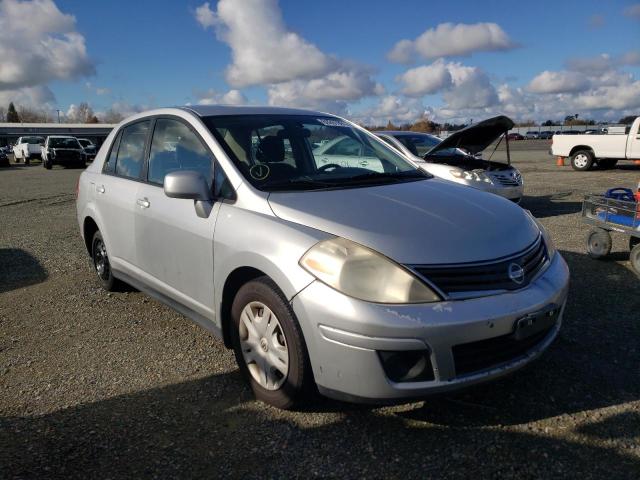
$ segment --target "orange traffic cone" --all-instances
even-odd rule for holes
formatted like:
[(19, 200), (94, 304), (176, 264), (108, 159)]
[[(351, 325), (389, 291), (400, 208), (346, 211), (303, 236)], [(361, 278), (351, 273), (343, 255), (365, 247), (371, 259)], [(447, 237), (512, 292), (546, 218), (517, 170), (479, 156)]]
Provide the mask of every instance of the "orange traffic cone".
[(558, 155), (556, 165), (559, 166), (564, 166), (564, 157)]

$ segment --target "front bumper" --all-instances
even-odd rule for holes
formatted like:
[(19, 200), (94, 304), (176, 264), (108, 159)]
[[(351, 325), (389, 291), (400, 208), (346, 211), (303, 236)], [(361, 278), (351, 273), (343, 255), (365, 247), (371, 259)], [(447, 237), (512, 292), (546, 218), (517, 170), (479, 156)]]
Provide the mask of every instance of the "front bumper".
[[(348, 297), (318, 281), (314, 282), (293, 298), (292, 305), (304, 334), (316, 382), (321, 392), (327, 396), (359, 402), (370, 401), (376, 402), (393, 401), (422, 397), (432, 393), (455, 389), (493, 379), (517, 370), (536, 358), (550, 345), (558, 333), (562, 320), (569, 282), (569, 270), (560, 254), (556, 254), (551, 264), (536, 280), (523, 290), (497, 295), (464, 300), (415, 305), (384, 305), (365, 302)], [(554, 306), (560, 309), (557, 321), (541, 340), (522, 354), (485, 369), (457, 375), (453, 351), (454, 346), (512, 334), (517, 321), (528, 315), (548, 308)], [(388, 378), (380, 358), (380, 352), (427, 350), (433, 369), (433, 379), (426, 381), (394, 382)]]
[(500, 186), (476, 187), (480, 189), (503, 197), (513, 201), (519, 201), (523, 196), (523, 191), (524, 189), (522, 185), (517, 186), (507, 187)]

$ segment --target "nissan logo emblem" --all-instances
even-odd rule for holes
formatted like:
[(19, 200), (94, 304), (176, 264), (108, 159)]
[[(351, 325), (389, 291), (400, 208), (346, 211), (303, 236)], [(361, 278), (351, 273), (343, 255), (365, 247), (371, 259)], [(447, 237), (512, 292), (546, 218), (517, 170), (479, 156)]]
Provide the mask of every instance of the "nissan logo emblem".
[(515, 263), (511, 263), (508, 268), (508, 275), (511, 280), (517, 284), (522, 284), (525, 278), (525, 274), (523, 268), (519, 264)]

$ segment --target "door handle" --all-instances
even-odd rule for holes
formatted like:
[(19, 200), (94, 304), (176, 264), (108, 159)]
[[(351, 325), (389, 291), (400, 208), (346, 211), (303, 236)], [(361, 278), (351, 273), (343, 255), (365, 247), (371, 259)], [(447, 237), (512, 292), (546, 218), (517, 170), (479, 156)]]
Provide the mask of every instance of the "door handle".
[(105, 192), (105, 187), (102, 185), (100, 185), (96, 187), (96, 189), (97, 193), (104, 194)]
[(146, 198), (138, 199), (137, 200), (137, 205), (143, 208), (148, 208), (150, 207), (150, 203), (148, 199), (145, 197)]

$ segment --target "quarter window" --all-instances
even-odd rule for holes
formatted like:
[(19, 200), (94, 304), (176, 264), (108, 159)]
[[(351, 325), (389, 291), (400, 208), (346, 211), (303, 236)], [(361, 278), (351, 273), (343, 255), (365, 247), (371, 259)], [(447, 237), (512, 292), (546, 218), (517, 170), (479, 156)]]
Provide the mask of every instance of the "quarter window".
[(144, 156), (146, 141), (150, 123), (149, 121), (142, 121), (124, 128), (119, 146), (115, 170), (117, 175), (128, 178), (139, 179), (141, 176), (144, 163)]
[(186, 125), (179, 121), (171, 119), (158, 119), (155, 125), (149, 158), (148, 181), (162, 186), (166, 174), (178, 170), (188, 170), (200, 172), (207, 180), (208, 184), (212, 185), (213, 175), (213, 168), (212, 155), (197, 135)]
[(118, 150), (119, 143), (122, 135), (122, 130), (117, 135), (112, 144), (110, 152), (108, 157), (105, 161), (103, 167), (103, 173), (113, 174), (115, 171), (115, 167)]

